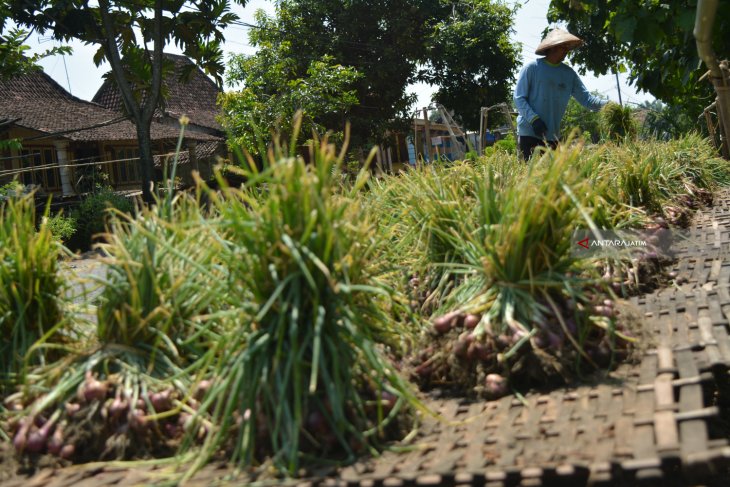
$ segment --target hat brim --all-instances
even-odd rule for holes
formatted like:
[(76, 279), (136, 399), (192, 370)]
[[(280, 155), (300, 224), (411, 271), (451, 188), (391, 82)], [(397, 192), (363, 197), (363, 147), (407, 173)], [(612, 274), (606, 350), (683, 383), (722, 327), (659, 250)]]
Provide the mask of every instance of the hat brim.
[(566, 40), (554, 42), (541, 43), (538, 47), (535, 52), (536, 55), (546, 55), (549, 50), (555, 47), (560, 46), (567, 46), (569, 51), (580, 47), (583, 43), (583, 41), (579, 39), (575, 39), (573, 40)]

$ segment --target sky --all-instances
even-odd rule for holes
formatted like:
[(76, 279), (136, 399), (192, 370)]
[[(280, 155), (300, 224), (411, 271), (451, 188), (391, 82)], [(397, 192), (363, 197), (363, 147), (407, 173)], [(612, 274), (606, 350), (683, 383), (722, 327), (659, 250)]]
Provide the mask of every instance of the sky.
[[(92, 61), (97, 46), (92, 45), (86, 46), (78, 42), (71, 45), (74, 53), (70, 56), (56, 56), (43, 60), (41, 64), (44, 70), (62, 86), (81, 99), (90, 100), (102, 84), (102, 75), (109, 70), (108, 63), (97, 68)], [(522, 6), (516, 14), (514, 40), (523, 44), (522, 62), (526, 63), (537, 58), (534, 51), (541, 39), (541, 33), (548, 25), (546, 18), (549, 0), (521, 0)], [(654, 98), (647, 93), (637, 93), (635, 89), (628, 85), (626, 74), (620, 74), (618, 88), (616, 77), (612, 75), (597, 77), (587, 74), (581, 77), (589, 91), (597, 91), (611, 100), (619, 102), (618, 89), (620, 87), (623, 103), (640, 103)], [(240, 53), (251, 54), (256, 51), (248, 43), (248, 28), (240, 26), (230, 26), (224, 33), (226, 40), (224, 48), (226, 56), (230, 53)], [(234, 5), (234, 10), (243, 22), (253, 23), (254, 12), (260, 7), (273, 15), (274, 3), (268, 0), (250, 0), (245, 7)], [(426, 107), (430, 102), (430, 97), (434, 90), (426, 84), (411, 85), (409, 90), (418, 94), (418, 101), (415, 108)], [(49, 38), (33, 34), (28, 40), (33, 52), (44, 50), (55, 44)], [(169, 48), (169, 52), (180, 52)], [(515, 4), (513, 0), (507, 4)], [(570, 65), (570, 60), (565, 61)]]

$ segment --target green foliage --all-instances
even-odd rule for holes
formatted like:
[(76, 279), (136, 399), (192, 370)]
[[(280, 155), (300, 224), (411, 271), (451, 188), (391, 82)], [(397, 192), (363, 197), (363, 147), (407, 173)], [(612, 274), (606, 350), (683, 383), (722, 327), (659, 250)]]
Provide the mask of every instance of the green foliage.
[(639, 110), (646, 110), (646, 115), (640, 129), (641, 135), (646, 138), (651, 138), (663, 140), (667, 140), (671, 138), (679, 138), (694, 130), (703, 129), (704, 125), (698, 123), (687, 115), (684, 107), (675, 105), (664, 104), (658, 100), (651, 102), (646, 102), (638, 106)]
[(0, 390), (11, 390), (13, 385), (23, 383), (28, 366), (44, 363), (44, 352), (30, 353), (35, 344), (37, 349), (42, 342), (49, 340), (56, 330), (63, 325), (63, 310), (62, 297), (65, 284), (57, 272), (61, 248), (52, 237), (50, 229), (45, 220), (36, 230), (36, 212), (33, 194), (0, 201)]
[[(318, 80), (331, 80), (332, 88), (323, 103), (335, 109), (329, 113), (319, 106), (309, 110), (316, 125), (328, 130), (339, 131), (347, 119), (351, 124), (351, 146), (360, 148), (384, 141), (388, 130), (408, 128), (415, 95), (408, 93), (407, 86), (416, 81), (423, 81), (440, 86), (439, 99), (457, 109), (456, 116), (472, 126), (478, 123), (478, 107), (504, 101), (517, 67), (517, 46), (509, 41), (513, 12), (501, 4), (482, 0), (453, 4), (435, 0), (371, 0), (364, 2), (344, 2), (333, 0), (286, 0), (276, 3), (276, 17), (258, 14), (256, 28), (250, 31), (250, 43), (259, 50), (245, 65), (255, 72), (238, 74), (235, 61), (233, 67), (235, 81), (246, 80), (241, 97), (245, 103), (231, 124), (246, 116), (242, 109), (260, 104), (254, 112), (276, 109), (262, 117), (266, 126), (279, 117), (283, 120), (303, 103), (298, 92), (303, 89), (303, 96), (313, 92), (318, 98), (327, 87)], [(312, 73), (313, 60), (326, 63)], [(248, 145), (254, 140), (249, 136), (244, 142)], [(285, 104), (293, 98), (291, 106)]]
[[(0, 79), (22, 75), (33, 70), (38, 69), (37, 63), (43, 58), (59, 54), (71, 54), (71, 48), (67, 46), (54, 47), (43, 52), (28, 56), (27, 51), (31, 48), (24, 43), (32, 33), (21, 29), (13, 28), (5, 32), (5, 22), (9, 15), (8, 5), (4, 1), (0, 3)], [(0, 143), (0, 149), (2, 149), (2, 143)]]
[[(331, 56), (325, 56), (319, 61), (311, 61), (305, 73), (299, 78), (290, 60), (299, 46), (287, 43), (275, 44), (262, 40), (261, 49), (253, 56), (233, 55), (229, 63), (228, 82), (232, 84), (243, 83), (241, 91), (231, 91), (220, 95), (219, 102), (223, 111), (222, 122), (230, 137), (229, 143), (234, 147), (240, 147), (252, 154), (259, 154), (259, 143), (270, 144), (275, 130), (288, 139), (292, 131), (291, 121), (297, 112), (301, 112), (303, 133), (308, 135), (314, 133), (323, 134), (332, 127), (343, 127), (345, 122), (344, 114), (359, 101), (352, 85), (363, 76), (353, 68), (333, 63)], [(274, 22), (258, 13), (259, 23), (267, 24)], [(343, 137), (340, 132), (336, 137)]]
[(101, 165), (85, 165), (74, 170), (75, 183), (74, 188), (77, 193), (88, 193), (105, 189), (110, 189), (111, 187), (110, 179), (108, 174)]
[(720, 159), (710, 145), (698, 135), (692, 134), (664, 143), (653, 141), (626, 141), (619, 145), (608, 144), (585, 155), (581, 174), (590, 181), (593, 196), (600, 197), (591, 204), (595, 212), (594, 219), (600, 227), (611, 228), (623, 226), (616, 217), (625, 214), (626, 207), (641, 208), (648, 213), (664, 214), (674, 212), (677, 206), (686, 206), (686, 202), (680, 199), (686, 193), (696, 197), (725, 183), (730, 175), (730, 170), (725, 162)]
[[(548, 14), (549, 22), (565, 22), (568, 30), (585, 41), (585, 46), (571, 54), (574, 62), (598, 74), (605, 74), (616, 69), (629, 69), (631, 78), (638, 88), (646, 90), (659, 99), (681, 108), (691, 119), (695, 119), (714, 96), (711, 83), (698, 80), (707, 69), (700, 61), (693, 33), (697, 0), (684, 0), (669, 2), (630, 0), (552, 0)], [(713, 33), (712, 43), (716, 53), (730, 53), (730, 2), (719, 2)]]
[(501, 139), (496, 141), (492, 146), (485, 148), (484, 153), (487, 156), (491, 156), (497, 153), (517, 154), (517, 142), (512, 134), (508, 134), (507, 136)]
[(16, 180), (14, 180), (0, 187), (0, 201), (13, 197), (21, 195), (24, 192), (25, 188), (21, 183)]
[(66, 217), (59, 213), (48, 218), (47, 223), (48, 228), (54, 239), (63, 243), (67, 242), (76, 232), (76, 220), (71, 217)]
[(465, 2), (443, 2), (449, 11), (434, 24), (430, 38), (427, 42), (428, 55), (425, 67), (419, 74), (419, 79), (437, 87), (434, 100), (453, 110), (467, 129), (476, 130), (479, 125), (479, 107), (493, 106), (510, 98), (510, 87), (515, 79), (515, 72), (520, 60), (520, 45), (511, 41), (510, 36), (513, 31), (513, 20), (516, 7), (510, 7), (505, 3), (488, 0), (476, 0)]
[(78, 234), (82, 247), (89, 247), (95, 235), (102, 233), (106, 230), (109, 216), (108, 209), (113, 208), (125, 213), (132, 213), (134, 209), (133, 203), (128, 199), (115, 193), (109, 188), (105, 188), (98, 192), (87, 196), (82, 200), (80, 206), (71, 212), (71, 217), (75, 219), (77, 223)]
[(570, 137), (574, 130), (577, 128), (582, 136), (587, 137), (593, 142), (597, 142), (601, 133), (600, 126), (600, 117), (599, 112), (592, 111), (584, 107), (573, 98), (571, 97), (564, 116), (562, 120), (560, 133), (561, 139), (566, 140)]
[(17, 150), (22, 149), (22, 144), (19, 139), (15, 138), (9, 139), (0, 140), (0, 151), (3, 151), (13, 149)]
[[(412, 366), (419, 336), (433, 338), (437, 333), (424, 333), (427, 320), (448, 309), (463, 317), (465, 324), (438, 336), (426, 353), (428, 365), (461, 361), (453, 343), (468, 335), (489, 354), (463, 373), (483, 384), (485, 373), (544, 379), (546, 372), (566, 373), (578, 363), (590, 363), (601, 348), (619, 353), (620, 323), (605, 315), (605, 294), (591, 263), (574, 258), (572, 231), (591, 222), (604, 229), (642, 224), (648, 213), (663, 211), (730, 182), (729, 167), (698, 134), (665, 142), (628, 140), (584, 149), (580, 143), (562, 146), (526, 163), (506, 153), (414, 169), (401, 174), (369, 179), (367, 170), (343, 184), (344, 154), (325, 141), (311, 146), (307, 162), (295, 155), (295, 143), (286, 155), (275, 141), (260, 167), (252, 165), (242, 172), (243, 188), (198, 189), (197, 198), (169, 193), (133, 218), (116, 212), (104, 250), (104, 292), (76, 306), (95, 305), (98, 321), (95, 333), (77, 334), (62, 306), (63, 285), (56, 276), (60, 246), (52, 240), (46, 218), (37, 233), (32, 196), (11, 197), (0, 204), (0, 359), (5, 386), (25, 385), (8, 403), (24, 405), (21, 419), (41, 417), (57, 424), (66, 445), (75, 445), (74, 461), (171, 455), (179, 444), (179, 460), (196, 464), (188, 475), (211, 460), (226, 459), (255, 474), (257, 466), (295, 475), (300, 467), (353, 461), (360, 453), (372, 453), (411, 424), (407, 406), (422, 407), (394, 365)], [(473, 318), (474, 331), (465, 330), (467, 317)], [(18, 430), (0, 433), (4, 440), (17, 434)]]
[(106, 243), (100, 245), (107, 257), (103, 291), (99, 298), (97, 335), (101, 343), (123, 345), (145, 350), (158, 350), (169, 360), (184, 365), (204, 354), (201, 341), (192, 338), (205, 337), (212, 321), (207, 317), (215, 308), (214, 303), (220, 296), (223, 277), (217, 272), (214, 264), (219, 248), (204, 227), (199, 226), (202, 217), (199, 203), (183, 192), (166, 205), (162, 203), (152, 209), (144, 209), (134, 218), (118, 209), (110, 223), (110, 231)]

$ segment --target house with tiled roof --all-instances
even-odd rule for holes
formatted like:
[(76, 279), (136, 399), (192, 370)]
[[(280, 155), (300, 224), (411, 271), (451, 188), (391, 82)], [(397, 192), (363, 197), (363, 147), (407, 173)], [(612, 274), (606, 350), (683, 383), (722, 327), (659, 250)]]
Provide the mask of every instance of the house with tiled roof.
[[(115, 189), (138, 189), (141, 183), (138, 166), (139, 154), (135, 127), (120, 108), (121, 101), (110, 83), (105, 83), (94, 98), (105, 104), (90, 102), (74, 97), (43, 72), (36, 72), (0, 81), (0, 139), (19, 139), (23, 148), (8, 148), (0, 152), (0, 185), (16, 177), (23, 183), (37, 185), (46, 193), (71, 196), (80, 192), (77, 183), (81, 174), (89, 167), (105, 171)], [(166, 91), (169, 95), (158, 117), (153, 121), (151, 133), (159, 174), (167, 154), (174, 152), (180, 131), (178, 119), (184, 113), (192, 120), (185, 133), (184, 150), (179, 156), (180, 174), (189, 176), (191, 170), (195, 169), (208, 176), (216, 155), (226, 156), (225, 139), (216, 119), (216, 101), (218, 88), (196, 67), (190, 78), (192, 84), (188, 85), (169, 75), (165, 81)], [(175, 56), (176, 65), (183, 65), (182, 56)]]
[[(157, 121), (161, 123), (179, 128), (178, 121), (182, 115), (186, 115), (190, 120), (187, 130), (224, 137), (223, 129), (217, 119), (220, 112), (217, 106), (217, 99), (222, 90), (186, 56), (164, 53), (164, 59), (172, 62), (173, 69), (168, 72), (163, 80), (163, 91), (165, 95), (160, 109), (156, 114)], [(108, 77), (94, 96), (92, 101), (106, 108), (119, 112), (124, 112), (123, 103), (120, 93), (112, 79)]]

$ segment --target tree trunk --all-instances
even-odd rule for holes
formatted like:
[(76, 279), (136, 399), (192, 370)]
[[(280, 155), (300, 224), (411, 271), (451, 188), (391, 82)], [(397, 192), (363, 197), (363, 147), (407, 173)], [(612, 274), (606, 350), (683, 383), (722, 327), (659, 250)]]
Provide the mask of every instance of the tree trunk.
[(710, 80), (713, 84), (717, 95), (716, 102), (717, 115), (720, 121), (721, 139), (721, 147), (725, 146), (730, 148), (730, 75), (724, 66), (718, 62), (712, 44), (712, 33), (718, 7), (718, 0), (699, 0), (697, 4), (697, 10), (693, 34), (696, 39), (698, 54), (710, 71)]
[(151, 121), (137, 121), (136, 128), (140, 153), (139, 164), (139, 171), (142, 181), (142, 197), (144, 202), (149, 204), (153, 202), (154, 186), (154, 161), (152, 152), (151, 129), (150, 131)]

